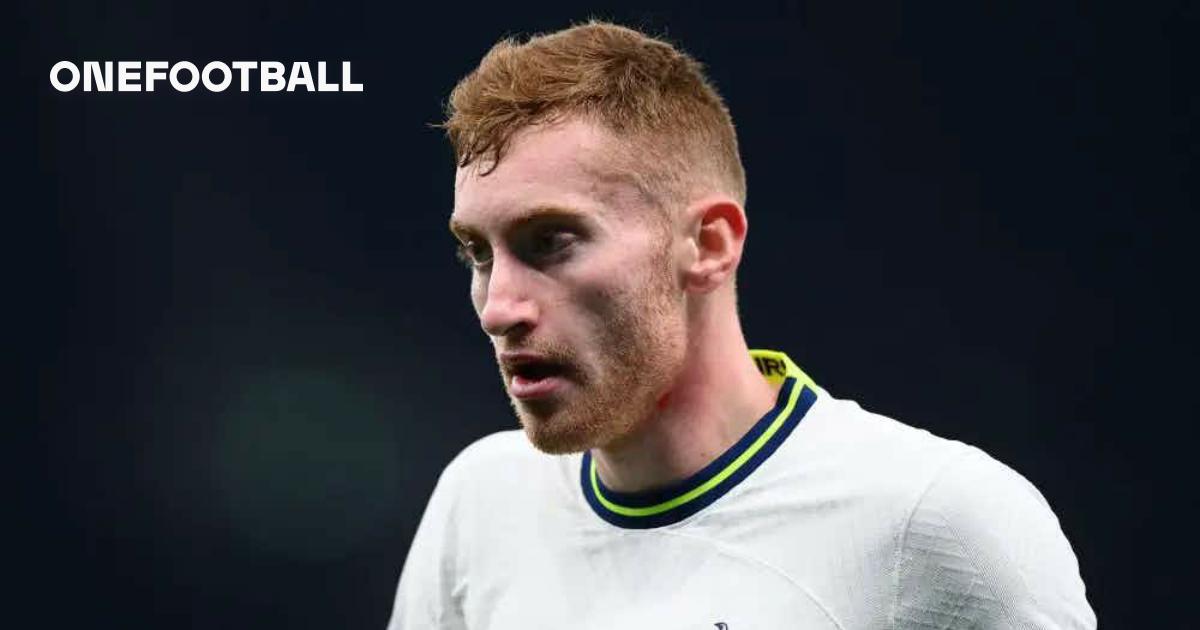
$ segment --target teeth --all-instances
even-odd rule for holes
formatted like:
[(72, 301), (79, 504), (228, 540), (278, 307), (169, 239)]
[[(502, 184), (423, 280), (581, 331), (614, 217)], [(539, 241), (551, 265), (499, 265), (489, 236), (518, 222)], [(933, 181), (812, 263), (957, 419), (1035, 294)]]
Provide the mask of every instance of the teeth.
[(512, 379), (513, 385), (526, 385), (542, 380), (542, 378), (538, 377), (532, 377), (524, 375), (519, 374), (515, 374)]

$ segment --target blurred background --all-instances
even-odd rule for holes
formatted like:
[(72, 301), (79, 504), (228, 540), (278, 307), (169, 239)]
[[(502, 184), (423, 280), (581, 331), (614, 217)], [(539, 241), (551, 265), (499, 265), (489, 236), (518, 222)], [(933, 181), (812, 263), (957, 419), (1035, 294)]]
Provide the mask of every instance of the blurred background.
[[(452, 206), (452, 157), (435, 124), (449, 90), (500, 36), (554, 30), (593, 15), (672, 39), (705, 63), (733, 112), (748, 172), (750, 236), (740, 279), (742, 317), (751, 345), (784, 349), (830, 392), (929, 431), (977, 445), (1026, 475), (1048, 497), (1073, 545), (1102, 627), (1190, 627), (1194, 575), (1196, 367), (1195, 163), (1197, 6), (938, 3), (728, 3), (718, 10), (689, 5), (405, 6), (133, 3), (126, 7), (26, 2), (17, 7), (8, 93), (12, 192), (7, 197), (8, 355), (16, 359), (9, 446), (16, 505), (10, 510), (18, 607), (28, 607), (37, 627), (383, 628), (410, 539), (441, 467), (476, 437), (516, 426), (467, 296), (468, 273), (455, 262), (446, 222)], [(59, 93), (49, 86), (49, 67), (61, 60), (350, 61), (363, 93)]]

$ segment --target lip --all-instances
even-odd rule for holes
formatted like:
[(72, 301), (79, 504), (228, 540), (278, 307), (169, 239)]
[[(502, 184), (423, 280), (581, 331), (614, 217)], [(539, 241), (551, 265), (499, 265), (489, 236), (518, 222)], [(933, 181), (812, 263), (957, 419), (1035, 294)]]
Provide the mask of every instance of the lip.
[(498, 358), (501, 365), (507, 369), (511, 369), (532, 363), (557, 363), (544, 355), (530, 352), (510, 351), (506, 351), (499, 354)]
[(566, 385), (566, 379), (560, 376), (550, 376), (534, 380), (515, 374), (509, 379), (509, 392), (515, 398), (522, 400), (531, 400), (549, 397), (557, 392)]
[[(498, 358), (507, 379), (509, 393), (515, 398), (521, 400), (531, 400), (549, 397), (564, 388), (568, 383), (566, 367), (562, 362), (538, 353), (516, 351), (501, 353)], [(561, 372), (537, 378), (530, 378), (519, 373), (522, 367), (533, 364), (546, 364), (561, 368)]]

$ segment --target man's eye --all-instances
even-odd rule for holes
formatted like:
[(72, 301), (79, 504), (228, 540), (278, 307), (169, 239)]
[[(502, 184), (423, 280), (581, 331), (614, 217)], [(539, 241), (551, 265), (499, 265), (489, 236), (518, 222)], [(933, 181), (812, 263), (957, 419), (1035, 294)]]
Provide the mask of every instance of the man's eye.
[(491, 262), (492, 255), (490, 250), (487, 246), (476, 241), (468, 241), (464, 243), (459, 243), (456, 249), (457, 258), (466, 265), (477, 268), (484, 267)]
[(530, 244), (530, 252), (534, 258), (544, 259), (561, 253), (577, 240), (577, 235), (569, 231), (561, 229), (551, 229), (539, 232), (535, 234)]

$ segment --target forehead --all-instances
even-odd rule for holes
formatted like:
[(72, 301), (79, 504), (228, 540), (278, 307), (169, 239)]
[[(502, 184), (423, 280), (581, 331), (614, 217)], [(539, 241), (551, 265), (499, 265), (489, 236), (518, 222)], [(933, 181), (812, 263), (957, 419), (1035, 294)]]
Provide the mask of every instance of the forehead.
[(478, 162), (456, 170), (455, 203), (451, 224), (454, 228), (484, 229), (493, 222), (500, 222), (534, 211), (553, 208), (603, 215), (627, 211), (644, 202), (631, 170), (622, 166), (620, 142), (609, 133), (593, 123), (573, 119), (521, 130), (512, 139), (503, 158), (495, 168), (482, 174)]

